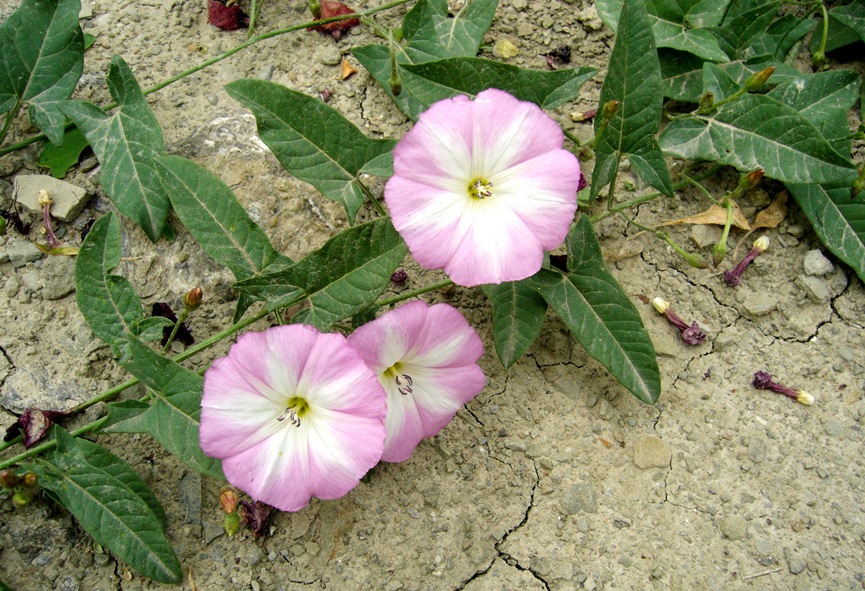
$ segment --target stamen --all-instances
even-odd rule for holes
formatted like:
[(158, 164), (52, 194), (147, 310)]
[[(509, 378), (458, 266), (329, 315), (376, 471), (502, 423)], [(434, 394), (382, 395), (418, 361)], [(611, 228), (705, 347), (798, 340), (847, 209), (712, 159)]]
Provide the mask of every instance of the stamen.
[[(403, 395), (407, 395), (413, 392), (411, 387), (413, 384), (413, 379), (407, 374), (403, 374), (400, 376), (398, 373), (395, 377), (395, 381), (398, 387), (398, 391)], [(405, 383), (405, 384), (400, 380), (401, 376)]]
[(469, 195), (474, 198), (479, 199), (487, 198), (492, 196), (491, 188), (493, 187), (493, 183), (480, 178), (477, 178), (469, 187)]

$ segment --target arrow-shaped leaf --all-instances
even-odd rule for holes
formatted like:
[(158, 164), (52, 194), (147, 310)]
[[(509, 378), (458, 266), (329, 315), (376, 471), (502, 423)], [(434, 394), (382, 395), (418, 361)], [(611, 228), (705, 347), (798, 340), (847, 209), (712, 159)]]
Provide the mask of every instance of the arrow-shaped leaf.
[(172, 454), (192, 468), (220, 480), (224, 479), (220, 461), (204, 455), (199, 444), (199, 426), (200, 406), (203, 389), (203, 377), (158, 354), (133, 337), (130, 341), (131, 357), (123, 366), (157, 394), (152, 404), (140, 401), (127, 401), (109, 404), (109, 416), (102, 430), (109, 432), (123, 432), (148, 433)]
[(0, 114), (17, 104), (30, 103), (29, 115), (32, 122), (43, 131), (53, 144), (60, 145), (63, 141), (65, 117), (57, 105), (70, 97), (83, 71), (84, 37), (78, 22), (80, 0), (24, 0), (21, 5), (0, 27)]
[(534, 289), (530, 280), (515, 282), (507, 282), (500, 284), (482, 286), (482, 290), (489, 300), (493, 310), (493, 333), (496, 350), (499, 360), (505, 368), (509, 368), (528, 350), (539, 336), (547, 308), (546, 300)]
[(120, 263), (121, 247), (119, 222), (114, 214), (110, 212), (95, 222), (83, 243), (76, 259), (75, 269), (76, 301), (86, 321), (96, 336), (111, 345), (116, 355), (123, 357), (123, 352), (127, 347), (127, 336), (136, 332), (137, 323), (144, 315), (139, 297), (127, 278), (109, 273)]
[(619, 382), (641, 401), (654, 405), (660, 395), (661, 381), (653, 344), (643, 325), (639, 314), (622, 288), (606, 268), (588, 216), (582, 216), (565, 241), (568, 252), (568, 273), (544, 269), (526, 282), (538, 290), (550, 306), (562, 319), (577, 340), (586, 350), (588, 354), (604, 365)]
[(847, 113), (859, 98), (860, 78), (854, 72), (842, 70), (816, 73), (776, 87), (768, 95), (795, 109), (818, 129), (821, 135), (830, 142), (835, 151), (842, 155), (850, 154), (852, 143), (850, 135)]
[(843, 6), (837, 6), (831, 9), (829, 14), (842, 24), (856, 32), (861, 40), (865, 43), (865, 1), (861, 0), (854, 0), (850, 3)]
[(722, 106), (713, 117), (696, 116), (672, 121), (660, 137), (661, 146), (667, 154), (690, 160), (708, 160), (732, 166), (744, 172), (763, 168), (767, 176), (788, 183), (820, 183), (838, 181), (849, 176), (854, 166), (836, 152), (818, 130), (797, 111), (768, 96), (749, 94), (740, 99)]
[(394, 149), (395, 140), (369, 138), (343, 116), (320, 100), (271, 82), (248, 79), (236, 81), (226, 86), (227, 93), (254, 112), (261, 139), (273, 152), (288, 172), (300, 179), (313, 185), (327, 198), (342, 203), (346, 210), (349, 220), (353, 222), (366, 197), (355, 179), (365, 164)]
[(497, 88), (508, 92), (521, 100), (532, 102), (544, 109), (555, 108), (577, 96), (580, 87), (596, 73), (598, 69), (587, 67), (550, 71), (530, 70), (479, 58), (451, 58), (421, 64), (403, 66), (403, 87), (426, 107), (439, 100), (465, 94), (472, 97), (489, 88)]
[(392, 274), (407, 252), (407, 247), (392, 225), (389, 218), (380, 218), (344, 231), (330, 239), (318, 250), (312, 253), (294, 266), (280, 272), (262, 275), (234, 284), (237, 289), (252, 296), (267, 300), (271, 309), (297, 301), (304, 295), (310, 306), (295, 316), (294, 321), (310, 323), (325, 332), (334, 322), (354, 315), (371, 305), (387, 286)]
[(162, 583), (179, 583), (182, 577), (181, 566), (162, 530), (165, 517), (153, 493), (132, 467), (95, 443), (72, 437), (62, 429), (54, 427), (57, 449), (49, 454), (46, 460), (36, 462), (30, 466), (39, 477), (39, 484), (74, 515), (84, 530), (98, 542), (143, 575)]
[(643, 180), (665, 194), (672, 195), (672, 185), (663, 155), (655, 138), (660, 122), (662, 103), (660, 65), (645, 6), (644, 0), (634, 0), (625, 3), (620, 16), (617, 36), (610, 60), (610, 66), (601, 91), (599, 104), (603, 106), (611, 100), (619, 100), (619, 110), (606, 124), (601, 113), (595, 119), (595, 130), (599, 137), (591, 188), (593, 198), (613, 179), (621, 157), (628, 154), (631, 164)]
[(114, 55), (106, 81), (112, 96), (119, 106), (114, 115), (109, 115), (96, 105), (81, 101), (66, 102), (60, 107), (84, 134), (101, 164), (100, 183), (120, 211), (138, 223), (154, 243), (168, 230), (167, 221), (169, 201), (163, 190), (153, 163), (155, 157), (164, 153), (162, 133), (158, 123), (129, 67), (120, 56)]
[[(402, 76), (402, 66), (456, 57), (476, 57), (484, 35), (491, 25), (498, 0), (468, 0), (460, 11), (451, 17), (448, 12), (447, 0), (419, 0), (404, 18), (402, 30), (408, 45), (400, 46), (397, 55), (398, 75)], [(395, 97), (390, 88), (391, 68), (389, 48), (383, 45), (370, 45), (352, 49), (352, 53), (378, 82), (403, 113), (415, 121), (423, 110), (423, 106), (412, 94), (404, 92)]]

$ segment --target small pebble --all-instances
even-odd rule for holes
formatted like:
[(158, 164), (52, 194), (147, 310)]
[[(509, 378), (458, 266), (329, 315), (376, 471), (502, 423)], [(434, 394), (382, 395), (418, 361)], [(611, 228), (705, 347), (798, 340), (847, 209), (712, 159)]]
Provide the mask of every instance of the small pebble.
[(722, 534), (731, 540), (738, 541), (745, 539), (747, 532), (747, 521), (741, 515), (730, 515), (722, 518), (719, 523), (719, 528)]
[(796, 575), (800, 574), (804, 571), (806, 567), (806, 563), (802, 560), (797, 558), (792, 559), (788, 560), (788, 569), (790, 573)]
[(832, 262), (822, 254), (821, 250), (815, 249), (808, 252), (805, 256), (803, 265), (806, 275), (821, 276), (831, 273), (834, 269)]

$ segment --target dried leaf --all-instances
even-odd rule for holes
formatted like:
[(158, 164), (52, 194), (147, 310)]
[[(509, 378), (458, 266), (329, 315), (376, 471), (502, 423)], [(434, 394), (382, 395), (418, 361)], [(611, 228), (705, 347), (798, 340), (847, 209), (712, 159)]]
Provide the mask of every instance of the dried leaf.
[[(695, 215), (662, 223), (660, 226), (691, 224), (726, 225), (727, 210), (716, 205), (712, 204), (708, 209)], [(750, 230), (751, 228), (741, 211), (738, 205), (734, 200), (730, 200), (732, 207), (732, 225), (743, 230)]]
[(345, 80), (357, 72), (357, 70), (349, 63), (347, 59), (343, 58), (341, 68), (341, 80)]
[(789, 195), (785, 190), (777, 194), (769, 206), (759, 212), (756, 217), (752, 226), (752, 230), (763, 228), (775, 228), (783, 221), (787, 213), (786, 203)]
[[(360, 24), (359, 18), (353, 18), (311, 27), (308, 29), (330, 34), (336, 40), (340, 39), (343, 33), (351, 28)], [(321, 0), (321, 10), (320, 19), (326, 19), (354, 13), (355, 11), (344, 4), (333, 0)]]
[(213, 25), (223, 30), (236, 30), (242, 27), (245, 28), (249, 26), (249, 17), (242, 10), (238, 4), (229, 6), (224, 3), (217, 0), (209, 0), (208, 5), (208, 22)]
[(66, 247), (50, 247), (36, 242), (32, 243), (42, 252), (49, 255), (53, 255), (76, 256), (81, 248), (68, 246)]

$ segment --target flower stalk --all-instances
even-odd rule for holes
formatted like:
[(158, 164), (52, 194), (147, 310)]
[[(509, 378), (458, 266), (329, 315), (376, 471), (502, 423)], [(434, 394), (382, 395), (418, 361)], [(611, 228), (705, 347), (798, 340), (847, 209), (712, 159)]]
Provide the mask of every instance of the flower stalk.
[(677, 315), (669, 302), (659, 297), (655, 297), (652, 301), (653, 306), (657, 312), (665, 316), (668, 321), (681, 332), (681, 338), (687, 345), (694, 346), (702, 344), (705, 341), (706, 335), (695, 321), (689, 325)]
[(53, 202), (52, 201), (47, 190), (42, 189), (39, 193), (38, 198), (38, 202), (42, 209), (43, 222), (46, 232), (46, 242), (49, 248), (58, 248), (61, 244), (55, 234), (50, 213), (50, 209)]
[(733, 287), (739, 285), (741, 281), (741, 277), (746, 268), (750, 265), (753, 260), (767, 249), (769, 245), (769, 237), (764, 235), (754, 242), (752, 248), (746, 256), (731, 270), (725, 271), (723, 274), (724, 281), (728, 286)]
[(757, 389), (768, 390), (782, 394), (804, 405), (812, 406), (815, 400), (814, 396), (803, 390), (796, 390), (772, 381), (772, 375), (764, 371), (759, 371), (754, 374), (752, 385)]

